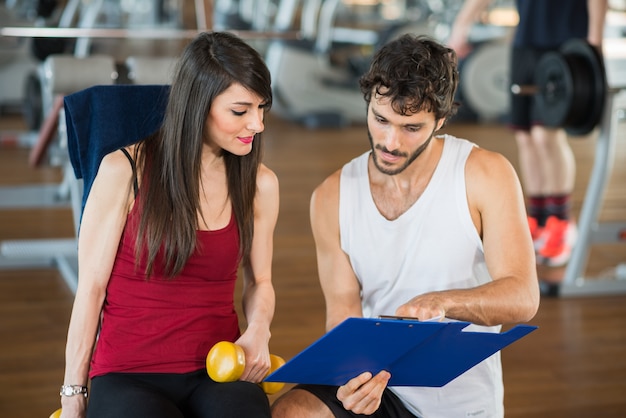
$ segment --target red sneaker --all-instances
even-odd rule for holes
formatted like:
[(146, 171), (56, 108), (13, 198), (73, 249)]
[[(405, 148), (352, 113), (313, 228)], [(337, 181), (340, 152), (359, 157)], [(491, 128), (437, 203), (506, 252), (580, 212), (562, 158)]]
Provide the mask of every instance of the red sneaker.
[(538, 252), (538, 256), (540, 257), (543, 264), (550, 267), (558, 267), (567, 264), (571, 256), (571, 252), (577, 237), (577, 229), (575, 224), (568, 220), (562, 220), (554, 216), (550, 216), (547, 220), (546, 225), (544, 229), (545, 243)]

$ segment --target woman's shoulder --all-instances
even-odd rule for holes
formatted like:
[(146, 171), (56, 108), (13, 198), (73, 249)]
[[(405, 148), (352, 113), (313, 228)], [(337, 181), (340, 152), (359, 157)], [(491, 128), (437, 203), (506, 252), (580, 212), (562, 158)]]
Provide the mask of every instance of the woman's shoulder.
[(274, 171), (262, 163), (259, 167), (257, 175), (257, 186), (260, 192), (275, 190), (279, 189), (278, 188), (278, 178)]
[(126, 147), (125, 149), (128, 154), (124, 153), (121, 148), (107, 154), (103, 157), (98, 170), (98, 175), (102, 176), (106, 176), (109, 181), (127, 181), (132, 178), (134, 171), (134, 149), (131, 147)]
[(124, 208), (127, 214), (134, 200), (133, 187), (133, 182), (134, 176), (133, 169), (127, 157), (122, 151), (118, 149), (105, 155), (102, 159), (92, 186), (89, 192), (90, 196), (98, 196), (94, 198), (109, 211), (115, 212), (116, 208)]

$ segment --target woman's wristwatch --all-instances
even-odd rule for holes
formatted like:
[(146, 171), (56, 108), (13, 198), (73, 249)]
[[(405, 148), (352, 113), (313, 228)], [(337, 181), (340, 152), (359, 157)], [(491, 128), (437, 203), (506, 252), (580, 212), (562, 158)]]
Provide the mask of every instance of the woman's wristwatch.
[(67, 396), (69, 397), (82, 394), (86, 399), (88, 395), (88, 390), (87, 386), (77, 385), (62, 385), (60, 391), (60, 396)]

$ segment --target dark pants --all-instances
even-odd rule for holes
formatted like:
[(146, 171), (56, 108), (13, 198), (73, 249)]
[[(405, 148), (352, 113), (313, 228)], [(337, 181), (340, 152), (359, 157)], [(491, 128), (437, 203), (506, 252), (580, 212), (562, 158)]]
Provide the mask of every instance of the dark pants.
[[(511, 84), (517, 84), (523, 86), (535, 84), (534, 76), (537, 65), (543, 55), (552, 50), (543, 49), (523, 48), (517, 47), (512, 49), (511, 58)], [(513, 129), (524, 130), (530, 130), (531, 126), (536, 124), (543, 125), (542, 115), (535, 105), (535, 98), (531, 95), (521, 95), (511, 94), (510, 124)]]
[(268, 398), (259, 385), (247, 382), (217, 383), (211, 380), (204, 370), (198, 372), (183, 374), (153, 374), (115, 373), (92, 378), (87, 414), (87, 418), (217, 418), (267, 417), (271, 416)]
[(418, 418), (406, 408), (402, 402), (392, 391), (387, 388), (384, 391), (379, 409), (371, 415), (356, 414), (346, 410), (336, 396), (338, 386), (316, 385), (308, 385), (300, 384), (294, 388), (308, 391), (314, 395), (326, 404), (336, 418), (357, 418), (361, 417), (378, 418)]

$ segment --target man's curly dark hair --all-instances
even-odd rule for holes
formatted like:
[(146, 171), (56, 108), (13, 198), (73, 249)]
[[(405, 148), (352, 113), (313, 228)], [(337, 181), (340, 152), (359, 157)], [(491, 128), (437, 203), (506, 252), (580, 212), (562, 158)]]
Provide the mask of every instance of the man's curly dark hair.
[(405, 34), (389, 42), (376, 52), (369, 70), (360, 78), (360, 85), (365, 101), (369, 104), (372, 98), (372, 94), (390, 98), (393, 110), (400, 114), (408, 115), (423, 111), (433, 112), (437, 120), (443, 118), (447, 119), (455, 114), (458, 106), (454, 99), (459, 79), (456, 54), (453, 50), (424, 35)]

